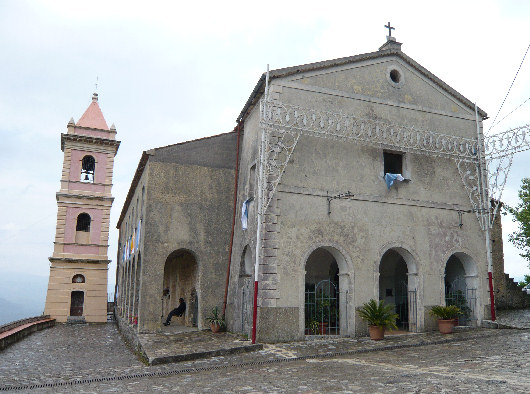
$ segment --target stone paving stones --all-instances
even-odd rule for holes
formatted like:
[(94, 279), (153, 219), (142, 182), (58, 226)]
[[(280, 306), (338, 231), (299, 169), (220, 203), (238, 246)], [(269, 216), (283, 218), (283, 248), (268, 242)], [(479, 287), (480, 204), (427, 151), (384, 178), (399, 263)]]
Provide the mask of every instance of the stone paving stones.
[[(23, 392), (67, 393), (74, 392), (304, 392), (526, 392), (530, 392), (530, 330), (497, 330), (481, 329), (464, 331), (444, 336), (434, 333), (387, 336), (384, 341), (373, 342), (365, 338), (330, 338), (318, 340), (265, 345), (261, 351), (227, 356), (223, 355), (198, 360), (152, 366), (143, 365), (123, 343), (114, 324), (60, 326), (36, 333), (0, 353), (0, 391), (10, 388)], [(530, 310), (517, 313), (498, 314), (502, 322), (526, 325)], [(199, 346), (197, 342), (190, 341), (187, 345), (181, 339), (180, 346)], [(237, 337), (227, 334), (228, 342), (237, 341)], [(221, 339), (214, 336), (212, 341)]]

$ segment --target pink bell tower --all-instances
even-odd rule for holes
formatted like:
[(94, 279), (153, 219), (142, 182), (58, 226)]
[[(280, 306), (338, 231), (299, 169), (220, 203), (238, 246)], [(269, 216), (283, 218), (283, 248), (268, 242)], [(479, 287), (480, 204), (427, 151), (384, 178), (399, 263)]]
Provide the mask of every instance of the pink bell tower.
[(61, 322), (106, 322), (107, 298), (108, 246), (110, 215), (113, 198), (111, 193), (114, 159), (121, 141), (116, 141), (116, 130), (113, 124), (109, 129), (98, 103), (98, 94), (94, 93), (90, 105), (76, 124), (73, 119), (68, 122), (66, 134), (61, 133), (61, 149), (64, 153), (63, 165), (60, 190), (56, 195), (58, 206), (57, 223), (53, 254), (50, 258), (50, 275), (45, 307), (45, 313)]

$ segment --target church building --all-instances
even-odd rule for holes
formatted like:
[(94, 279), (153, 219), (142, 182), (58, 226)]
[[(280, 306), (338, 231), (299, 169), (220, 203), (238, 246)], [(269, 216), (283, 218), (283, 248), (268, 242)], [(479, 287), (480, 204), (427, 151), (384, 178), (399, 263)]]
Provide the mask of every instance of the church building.
[(67, 133), (61, 135), (61, 149), (64, 153), (60, 191), (56, 195), (58, 207), (56, 232), (53, 255), (49, 258), (50, 264), (50, 275), (44, 312), (59, 322), (107, 322), (107, 299), (108, 249), (110, 214), (113, 198), (111, 194), (114, 160), (120, 144), (116, 139), (116, 129), (113, 124), (109, 129), (98, 103), (98, 95), (94, 93), (91, 104), (76, 124), (72, 117), (67, 126)]
[(433, 305), (458, 304), (465, 312), (459, 324), (478, 325), (489, 316), (485, 236), (475, 212), (469, 184), (476, 181), (477, 134), (487, 114), (400, 50), (402, 45), (391, 36), (376, 52), (275, 70), (262, 74), (237, 119), (237, 127), (229, 133), (145, 151), (140, 160), (117, 226), (120, 231), (117, 298), (120, 323), (129, 325), (138, 332), (160, 331), (164, 317), (183, 297), (189, 306), (177, 324), (207, 328), (206, 317), (214, 306), (224, 309), (228, 330), (252, 335), (254, 325), (258, 342), (299, 340), (308, 335), (364, 336), (368, 329), (355, 310), (370, 299), (381, 299), (395, 306), (400, 329), (416, 332), (434, 329), (435, 322), (428, 312)]

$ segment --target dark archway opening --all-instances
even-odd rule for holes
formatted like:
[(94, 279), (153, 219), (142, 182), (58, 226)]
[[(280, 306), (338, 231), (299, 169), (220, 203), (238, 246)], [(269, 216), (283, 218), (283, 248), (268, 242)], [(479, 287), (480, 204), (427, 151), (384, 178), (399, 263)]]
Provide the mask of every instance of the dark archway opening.
[(477, 295), (477, 290), (473, 282), (473, 276), (467, 274), (465, 266), (462, 260), (456, 254), (452, 254), (447, 261), (445, 269), (445, 301), (446, 305), (455, 305), (463, 312), (458, 317), (458, 325), (465, 326), (474, 324), (476, 319), (475, 314), (475, 310)]
[(332, 254), (327, 250), (323, 248), (319, 248), (311, 253), (306, 263), (305, 286), (305, 303), (304, 307), (305, 319), (305, 329), (304, 331), (306, 335), (340, 335), (340, 300), (339, 277), (339, 270), (337, 262)]
[(185, 313), (182, 317), (173, 317), (172, 324), (191, 327), (195, 326), (199, 324), (199, 315), (198, 317), (200, 295), (198, 291), (198, 273), (197, 262), (195, 256), (191, 251), (180, 249), (171, 253), (166, 260), (164, 271), (163, 284), (162, 311), (162, 322), (166, 318), (170, 311), (179, 306), (179, 298), (183, 298), (187, 305)]
[(390, 249), (382, 257), (379, 267), (379, 296), (380, 300), (384, 300), (386, 304), (394, 305), (395, 311), (398, 315), (396, 323), (399, 329), (410, 331), (416, 331), (417, 310), (416, 303), (416, 289), (410, 289), (408, 277), (409, 275), (407, 264), (403, 256), (396, 250)]
[(71, 316), (82, 316), (83, 314), (84, 300), (84, 292), (82, 291), (72, 291), (71, 294), (70, 315)]

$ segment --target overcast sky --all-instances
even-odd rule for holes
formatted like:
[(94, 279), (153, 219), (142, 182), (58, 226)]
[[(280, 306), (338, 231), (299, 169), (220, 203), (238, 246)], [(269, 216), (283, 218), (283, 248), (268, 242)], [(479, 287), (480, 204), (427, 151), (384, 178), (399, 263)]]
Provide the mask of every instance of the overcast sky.
[[(117, 244), (116, 224), (142, 151), (152, 148), (233, 130), (237, 116), (267, 64), (273, 69), (375, 51), (385, 42), (387, 31), (383, 26), (390, 20), (404, 52), (487, 112), (491, 119), (495, 117), (529, 44), (530, 1), (372, 1), (308, 1), (219, 1), (211, 2), (143, 1), (40, 1), (0, 0), (0, 205), (2, 209), (0, 224), (0, 268), (2, 272), (26, 272), (47, 277), (55, 232), (57, 208), (55, 194), (59, 189), (63, 155), (60, 149), (60, 136), (72, 116), (77, 122), (88, 106), (98, 77), (99, 103), (108, 124), (115, 123), (121, 145), (115, 162), (113, 195), (115, 199), (111, 215), (109, 287), (113, 287)], [(529, 54), (498, 119), (502, 118), (530, 97), (530, 58)], [(505, 201), (515, 205), (521, 178), (529, 175), (530, 153), (516, 155), (504, 197)], [(518, 251), (505, 241), (506, 272), (519, 279), (530, 271)], [(530, 122), (530, 100), (490, 132), (495, 133)], [(505, 236), (516, 228), (507, 217), (503, 222)], [(486, 131), (492, 123), (485, 121)]]

